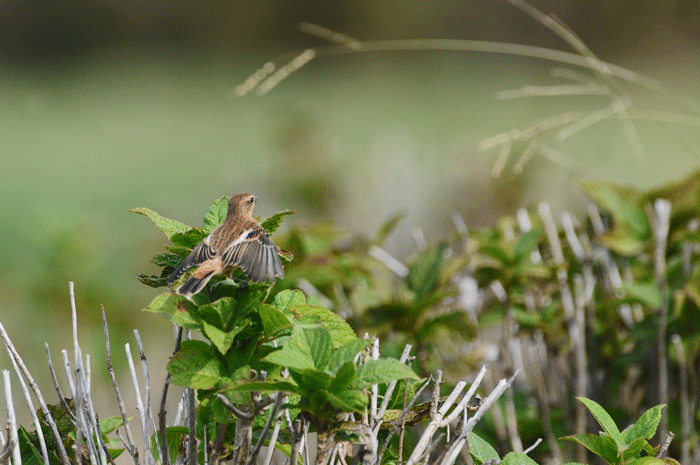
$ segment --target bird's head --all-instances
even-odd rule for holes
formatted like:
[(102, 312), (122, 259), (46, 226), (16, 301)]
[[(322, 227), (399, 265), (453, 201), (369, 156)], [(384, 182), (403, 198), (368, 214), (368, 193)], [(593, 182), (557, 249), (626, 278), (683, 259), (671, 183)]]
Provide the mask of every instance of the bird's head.
[(241, 193), (231, 198), (228, 208), (228, 216), (235, 214), (242, 214), (252, 216), (252, 214), (256, 199), (254, 195), (246, 193)]

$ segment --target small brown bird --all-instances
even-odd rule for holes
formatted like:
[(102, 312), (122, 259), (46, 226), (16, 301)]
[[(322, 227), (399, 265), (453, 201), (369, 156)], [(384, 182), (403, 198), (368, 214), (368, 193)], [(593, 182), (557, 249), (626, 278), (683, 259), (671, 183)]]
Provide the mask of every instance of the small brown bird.
[(252, 214), (256, 198), (252, 194), (242, 193), (231, 198), (225, 220), (200, 242), (169, 277), (168, 283), (172, 284), (189, 268), (199, 266), (193, 276), (174, 291), (189, 298), (201, 291), (212, 277), (218, 274), (224, 274), (230, 277), (231, 273), (236, 267), (240, 268), (251, 281), (263, 282), (268, 278), (273, 283), (277, 277), (284, 278), (284, 271), (279, 255), (279, 250), (273, 243), (266, 232), (255, 219)]

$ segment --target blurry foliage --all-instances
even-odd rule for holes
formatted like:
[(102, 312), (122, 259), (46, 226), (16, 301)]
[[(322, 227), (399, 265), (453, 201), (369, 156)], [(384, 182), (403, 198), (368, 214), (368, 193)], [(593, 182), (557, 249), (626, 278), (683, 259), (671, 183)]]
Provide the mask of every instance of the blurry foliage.
[[(484, 362), (483, 345), (503, 343), (491, 335), (512, 324), (519, 341), (543, 341), (549, 360), (540, 361), (544, 373), (559, 374), (562, 379), (545, 379), (551, 397), (537, 402), (549, 402), (554, 409), (553, 417), (560, 418), (572, 409), (574, 352), (569, 331), (571, 320), (562, 303), (562, 293), (565, 288), (577, 299), (583, 299), (583, 291), (576, 291), (578, 282), (592, 283), (586, 317), (589, 396), (601, 402), (620, 422), (628, 422), (657, 400), (658, 362), (656, 343), (660, 312), (665, 299), (670, 307), (668, 334), (679, 334), (686, 353), (686, 370), (697, 375), (700, 363), (700, 295), (698, 260), (699, 246), (700, 171), (682, 180), (657, 189), (644, 191), (607, 182), (583, 182), (582, 189), (596, 205), (604, 230), (596, 232), (591, 219), (581, 222), (573, 221), (578, 246), (575, 251), (562, 227), (557, 232), (562, 258), (556, 260), (541, 216), (529, 215), (532, 224), (525, 232), (514, 218), (503, 218), (495, 228), (450, 235), (415, 253), (404, 275), (391, 273), (370, 256), (371, 248), (380, 245), (401, 218), (391, 218), (374, 239), (350, 239), (328, 225), (296, 226), (276, 242), (293, 251), (296, 259), (287, 265), (286, 287), (304, 278), (359, 330), (382, 336), (384, 349), (400, 350), (404, 343), (414, 343), (423, 376), (438, 367), (463, 378), (470, 368)], [(657, 199), (667, 199), (671, 205), (670, 229), (665, 249), (667, 293), (654, 273), (655, 240), (649, 216)], [(678, 386), (671, 382), (669, 396), (672, 402), (670, 426), (678, 431)], [(536, 381), (531, 378), (520, 387), (530, 396), (534, 395)], [(700, 386), (691, 382), (690, 398), (698, 398)], [(542, 418), (536, 417), (534, 429), (542, 428)], [(589, 282), (581, 276), (592, 271)], [(679, 369), (671, 363), (671, 374)]]
[[(660, 314), (666, 302), (670, 310), (667, 334), (679, 334), (685, 353), (687, 372), (696, 376), (700, 359), (700, 289), (698, 282), (700, 171), (683, 180), (657, 189), (643, 191), (606, 182), (584, 182), (581, 188), (595, 204), (586, 222), (572, 221), (569, 230), (558, 228), (544, 213), (502, 219), (494, 229), (456, 232), (418, 249), (405, 268), (380, 248), (402, 216), (389, 219), (374, 239), (349, 237), (329, 224), (297, 225), (274, 241), (287, 251), (286, 277), (278, 286), (282, 289), (303, 288), (307, 297), (295, 290), (284, 290), (273, 297), (266, 286), (252, 286), (245, 294), (258, 293), (254, 303), (242, 310), (241, 290), (229, 289), (220, 295), (203, 292), (194, 297), (196, 304), (175, 302), (177, 297), (163, 293), (149, 308), (186, 327), (201, 329), (214, 344), (208, 348), (196, 341), (185, 347), (210, 357), (217, 349), (223, 367), (244, 369), (246, 378), (253, 351), (271, 374), (270, 389), (280, 388), (282, 382), (268, 363), (290, 369), (294, 386), (285, 389), (307, 398), (320, 419), (342, 404), (311, 395), (317, 384), (338, 386), (341, 362), (328, 365), (331, 355), (355, 338), (336, 340), (329, 327), (317, 334), (296, 325), (308, 318), (331, 322), (338, 318), (320, 307), (309, 307), (306, 301), (320, 303), (342, 315), (357, 331), (381, 335), (384, 349), (397, 352), (407, 343), (414, 344), (422, 376), (437, 368), (463, 378), (486, 360), (484, 346), (500, 345), (498, 370), (510, 372), (515, 366), (503, 344), (543, 345), (547, 359), (526, 361), (526, 367), (540, 366), (545, 390), (538, 389), (536, 376), (527, 371), (519, 393), (553, 409), (547, 417), (531, 414), (531, 403), (517, 402), (519, 420), (529, 418), (528, 436), (537, 437), (547, 421), (565, 418), (573, 405), (575, 348), (570, 337), (573, 315), (567, 314), (567, 297), (585, 314), (589, 393), (619, 423), (630, 422), (655, 402), (659, 377), (656, 344)], [(150, 217), (174, 241), (169, 254), (159, 254), (153, 261), (164, 267), (162, 276), (139, 278), (156, 287), (213, 225), (195, 229), (160, 217), (144, 208), (137, 211)], [(654, 202), (665, 198), (671, 205), (668, 241), (661, 246), (667, 265), (662, 277), (655, 272)], [(279, 337), (324, 340), (329, 352), (318, 353), (301, 367), (302, 354), (291, 354), (286, 344), (281, 351), (271, 352), (261, 342)], [(223, 314), (250, 319), (231, 334), (229, 327), (212, 328), (212, 318)], [(679, 386), (671, 382), (669, 394), (672, 429), (678, 430)], [(344, 411), (358, 411), (363, 403), (350, 397), (344, 402)], [(249, 388), (231, 387), (228, 396), (246, 389), (263, 389), (263, 384), (248, 380)], [(286, 211), (265, 222), (272, 233)], [(291, 314), (278, 299), (299, 300)], [(698, 398), (698, 384), (690, 382), (690, 398)], [(314, 376), (299, 374), (306, 369), (321, 370)], [(349, 364), (343, 377), (357, 375)], [(179, 364), (177, 356), (171, 363), (171, 370)], [(572, 423), (563, 427), (571, 434)], [(228, 361), (226, 353), (237, 354)]]

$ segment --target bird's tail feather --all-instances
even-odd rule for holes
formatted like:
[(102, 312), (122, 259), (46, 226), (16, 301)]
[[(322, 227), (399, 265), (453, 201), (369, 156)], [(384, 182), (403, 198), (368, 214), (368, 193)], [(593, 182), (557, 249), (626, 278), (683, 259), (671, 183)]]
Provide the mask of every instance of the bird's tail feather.
[(190, 296), (196, 294), (202, 290), (213, 276), (216, 271), (212, 271), (200, 279), (193, 277), (190, 278), (178, 288), (177, 287), (176, 293), (185, 296)]

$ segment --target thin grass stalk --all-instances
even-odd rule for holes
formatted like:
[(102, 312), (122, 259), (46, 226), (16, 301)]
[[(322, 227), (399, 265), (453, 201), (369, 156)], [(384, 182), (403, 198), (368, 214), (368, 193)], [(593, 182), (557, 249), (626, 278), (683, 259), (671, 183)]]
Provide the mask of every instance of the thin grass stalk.
[(0, 330), (12, 365), (20, 385), (27, 406), (37, 433), (37, 438), (39, 442), (41, 452), (44, 463), (48, 463), (48, 452), (43, 432), (28, 388), (22, 375), (22, 372), (19, 367), (17, 358), (20, 355), (14, 351), (8, 344), (9, 338), (5, 332), (4, 328), (0, 323)]
[[(0, 334), (9, 352), (11, 352), (10, 357), (17, 365), (26, 379), (40, 405), (46, 421), (54, 436), (54, 442), (61, 462), (65, 465), (69, 465), (69, 460), (63, 444), (60, 440), (60, 435), (57, 426), (39, 389), (34, 379), (16, 350), (5, 330), (4, 326), (0, 322)], [(21, 382), (23, 383), (21, 376), (18, 376)], [(30, 409), (34, 412), (33, 408)], [(37, 422), (37, 426), (40, 424)]]
[[(373, 435), (376, 437), (381, 426), (383, 418), (396, 385), (399, 380), (395, 380), (390, 382), (384, 395), (384, 397), (375, 417), (372, 418), (370, 424), (373, 428)], [(408, 343), (404, 348), (399, 360), (400, 362), (405, 363), (409, 356), (412, 346)]]
[(12, 445), (12, 449), (13, 465), (21, 465), (22, 463), (21, 454), (19, 446), (18, 432), (18, 427), (14, 408), (11, 383), (9, 370), (2, 370), (6, 410), (8, 419), (9, 433), (8, 444)]
[(681, 454), (680, 465), (691, 465), (690, 450), (690, 438), (692, 426), (692, 415), (689, 404), (687, 361), (681, 338), (678, 334), (672, 334), (671, 341), (675, 350), (679, 372), (678, 376), (679, 380), (679, 399), (681, 430)]
[(302, 443), (303, 439), (303, 428), (304, 430), (303, 420), (301, 417), (297, 417), (291, 424), (291, 438), (292, 444), (290, 458), (290, 465), (298, 465), (298, 461), (301, 450)]
[[(82, 378), (76, 381), (84, 384), (82, 391), (84, 394), (84, 398), (83, 396), (87, 416), (86, 421), (91, 442), (96, 450), (94, 455), (99, 455), (101, 464), (106, 464), (108, 460), (112, 463), (112, 460), (107, 451), (101, 432), (98, 417), (95, 411), (87, 379), (87, 377)], [(99, 445), (94, 444), (94, 437), (97, 438)]]
[[(369, 424), (377, 417), (378, 407), (378, 384), (373, 384), (371, 387), (370, 403)], [(379, 338), (373, 337), (371, 349), (371, 360), (379, 360)]]
[(466, 407), (469, 402), (479, 386), (487, 371), (485, 366), (483, 366), (479, 372), (476, 377), (467, 391), (464, 395), (459, 404), (454, 408), (453, 412), (448, 415), (442, 422), (440, 426), (444, 427), (455, 421), (462, 412)]
[(305, 422), (303, 433), (302, 445), (304, 464), (309, 465), (311, 464), (310, 455), (310, 450), (308, 438), (308, 435), (311, 424), (309, 422)]
[[(152, 422), (151, 407), (150, 403), (151, 399), (150, 390), (151, 392), (149, 371), (144, 349), (138, 330), (134, 330), (134, 334), (139, 352), (139, 356), (141, 361), (144, 387), (144, 407), (143, 416), (144, 414), (143, 424), (147, 426), (144, 431), (144, 438), (150, 438), (150, 427), (149, 418)], [(147, 463), (155, 463), (149, 446), (151, 441), (144, 441), (145, 455), (145, 459)]]
[(139, 452), (134, 442), (124, 402), (117, 381), (111, 357), (111, 348), (108, 327), (104, 307), (102, 306), (102, 313), (103, 329), (106, 347), (106, 362), (108, 371), (116, 397), (117, 402), (126, 435), (125, 439), (119, 436), (124, 447), (134, 461), (135, 465), (140, 465), (139, 460)]
[[(656, 199), (652, 208), (648, 208), (648, 215), (651, 223), (655, 241), (654, 258), (654, 271), (657, 285), (661, 293), (662, 298), (659, 313), (659, 322), (657, 336), (658, 370), (659, 388), (658, 386), (659, 402), (668, 405), (668, 370), (667, 335), (669, 304), (669, 294), (668, 279), (666, 275), (666, 260), (667, 242), (670, 225), (671, 203), (664, 199)], [(662, 412), (662, 416), (657, 436), (663, 438), (668, 435), (668, 414), (665, 408)]]
[[(431, 405), (431, 418), (411, 455), (405, 465), (415, 465), (423, 456), (430, 444), (433, 437), (440, 426), (444, 418), (466, 386), (466, 382), (460, 381), (454, 388), (439, 410), (432, 414), (433, 409)], [(437, 404), (436, 393), (439, 399), (439, 389), (433, 393), (433, 401)], [(438, 377), (436, 377), (436, 386), (437, 386)], [(437, 375), (440, 376), (439, 370)]]
[[(167, 412), (165, 411), (171, 375), (170, 372), (167, 372), (164, 382), (161, 398), (158, 416), (159, 420), (159, 425), (158, 430), (160, 437), (161, 456), (163, 465), (169, 465), (170, 463), (169, 450), (167, 442), (167, 429), (166, 418)], [(178, 352), (180, 347), (183, 335), (183, 327), (179, 326), (177, 331), (173, 353)], [(206, 446), (205, 449), (205, 463), (207, 462), (206, 457)]]
[(411, 400), (408, 404), (403, 410), (399, 418), (394, 425), (394, 426), (387, 436), (383, 445), (378, 454), (374, 465), (379, 465), (381, 462), (384, 453), (388, 447), (391, 440), (396, 432), (400, 426), (396, 426), (403, 424), (405, 418), (407, 414), (416, 402), (422, 393), (425, 389), (430, 383), (434, 379), (430, 376), (416, 392)]
[[(275, 449), (274, 445), (276, 444), (279, 433), (281, 426), (282, 420), (284, 416), (283, 412), (278, 410), (274, 424), (273, 430), (270, 437), (269, 444), (264, 461), (263, 459), (262, 465), (270, 465), (274, 454)], [(282, 404), (286, 402), (287, 396), (283, 394)]]
[(142, 430), (142, 435), (144, 447), (144, 463), (150, 465), (152, 460), (149, 444), (149, 429), (148, 418), (145, 413), (145, 410), (138, 382), (138, 378), (135, 369), (129, 343), (125, 343), (125, 352), (132, 383), (132, 387), (135, 397), (136, 407), (139, 417)]
[[(73, 347), (73, 368), (71, 372), (75, 387), (75, 393), (76, 417), (77, 421), (76, 430), (80, 430), (85, 439), (85, 443), (89, 457), (92, 463), (97, 463), (97, 451), (91, 433), (91, 429), (85, 416), (86, 402), (86, 396), (84, 391), (88, 383), (83, 383), (85, 368), (83, 362), (83, 355), (78, 341), (77, 316), (77, 309), (74, 288), (74, 282), (69, 282), (69, 290), (71, 309), (72, 335)], [(76, 441), (76, 447), (80, 450), (82, 444), (81, 441)]]
[[(277, 418), (277, 413), (281, 405), (282, 401), (285, 397), (279, 390), (276, 394), (275, 402), (273, 406), (267, 421), (260, 434), (258, 441), (246, 463), (246, 465), (252, 465), (256, 459), (259, 453), (264, 441), (264, 439), (268, 432), (273, 421)], [(269, 446), (273, 447), (271, 442)]]
[[(97, 461), (97, 449), (93, 440), (92, 429), (86, 416), (87, 404), (87, 397), (85, 392), (86, 386), (82, 379), (84, 371), (82, 363), (82, 352), (79, 346), (73, 348), (76, 355), (76, 364), (74, 367), (74, 372), (76, 391), (76, 396), (75, 400), (76, 406), (76, 417), (78, 421), (76, 430), (81, 432), (85, 442), (85, 446), (91, 463), (103, 463)], [(80, 441), (76, 441), (76, 445), (79, 449), (84, 444)]]
[[(585, 397), (587, 388), (587, 374), (585, 332), (585, 319), (583, 294), (579, 300), (580, 306), (575, 304), (569, 283), (568, 272), (564, 265), (564, 258), (562, 246), (558, 236), (558, 232), (548, 205), (543, 201), (539, 208), (541, 218), (544, 224), (552, 255), (558, 268), (557, 277), (561, 301), (567, 322), (569, 336), (574, 352), (575, 389), (576, 396)], [(584, 252), (573, 229), (573, 220), (569, 214), (562, 214), (562, 220), (566, 238), (579, 261), (584, 261)], [(585, 427), (587, 413), (583, 405), (577, 405), (575, 423), (577, 433), (583, 433), (577, 428)]]
[(465, 421), (464, 426), (461, 431), (458, 438), (453, 442), (453, 446), (440, 465), (452, 465), (456, 459), (460, 452), (467, 442), (468, 435), (477, 423), (483, 416), (496, 402), (512, 384), (519, 373), (517, 370), (508, 380), (502, 379), (491, 393), (483, 401), (478, 409), (471, 418), (467, 420), (465, 415)]
[(71, 393), (71, 397), (75, 399), (76, 395), (76, 391), (72, 373), (72, 370), (68, 356), (68, 352), (64, 349), (61, 350), (63, 365), (64, 373), (68, 384), (70, 393)]
[(72, 422), (75, 426), (76, 418), (74, 412), (70, 409), (66, 401), (59, 383), (55, 372), (52, 360), (48, 343), (45, 343), (45, 348), (48, 364), (49, 369), (53, 384), (59, 398), (59, 401), (62, 407), (68, 414)]
[(195, 390), (190, 388), (185, 389), (187, 401), (186, 404), (187, 407), (185, 411), (185, 421), (188, 427), (187, 458), (187, 463), (190, 465), (197, 465), (198, 461), (196, 430), (196, 420), (195, 405), (196, 399)]

